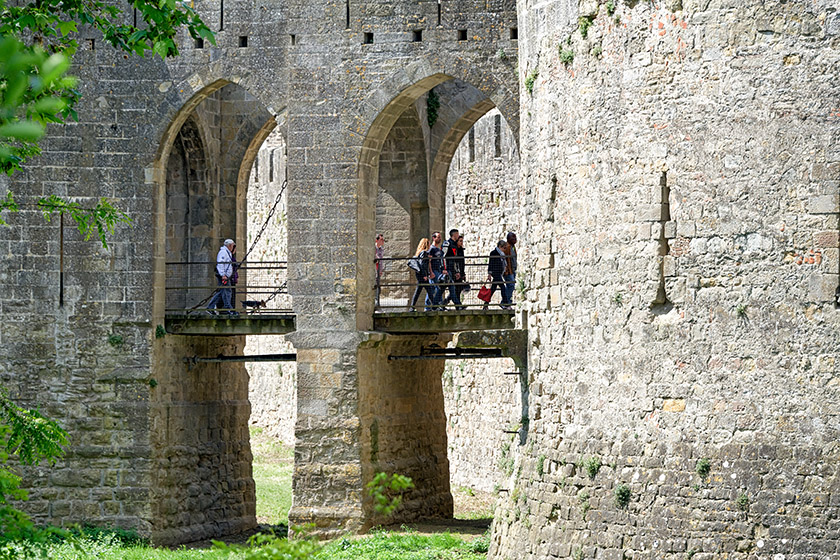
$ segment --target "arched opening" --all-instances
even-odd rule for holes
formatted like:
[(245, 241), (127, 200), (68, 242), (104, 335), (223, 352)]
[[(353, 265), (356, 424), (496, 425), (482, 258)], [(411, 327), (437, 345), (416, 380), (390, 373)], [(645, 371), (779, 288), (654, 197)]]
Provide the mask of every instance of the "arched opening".
[[(261, 524), (272, 525), (288, 523), (288, 515), (291, 504), (291, 487), (297, 399), (296, 382), (297, 371), (295, 362), (253, 362), (247, 364), (251, 410), (249, 422), (254, 461), (253, 468), (255, 482), (257, 522)], [(287, 155), (283, 127), (276, 127), (267, 136), (259, 135), (255, 140), (256, 152), (242, 163), (250, 166), (241, 188), (246, 194), (246, 237), (252, 263), (280, 263), (288, 261), (288, 199), (285, 192)], [(287, 290), (276, 294), (274, 289), (262, 290), (259, 285), (280, 286), (286, 281), (285, 270), (268, 268), (260, 271), (263, 281), (255, 284), (250, 296), (252, 302), (263, 302), (268, 296), (273, 298), (267, 305), (281, 309), (291, 309), (291, 304)], [(293, 353), (295, 348), (281, 335), (247, 335), (244, 350), (245, 355), (261, 355)]]
[[(377, 116), (364, 142), (359, 170), (357, 318), (359, 329), (368, 329), (376, 307), (374, 255), (374, 237), (379, 233), (386, 235), (386, 256), (398, 259), (391, 263), (397, 286), (383, 286), (378, 308), (408, 306), (414, 280), (403, 259), (412, 254), (420, 237), (428, 237), (431, 230), (447, 231), (455, 226), (474, 239), (476, 250), (505, 233), (498, 229), (517, 222), (514, 213), (506, 211), (508, 202), (516, 207), (516, 198), (498, 191), (487, 204), (507, 203), (489, 215), (471, 215), (473, 210), (482, 208), (494, 173), (503, 173), (505, 188), (516, 188), (518, 157), (515, 132), (505, 124), (504, 114), (487, 94), (467, 83), (445, 75), (432, 75), (399, 92)], [(486, 447), (503, 447), (504, 427), (520, 421), (521, 390), (506, 386), (504, 395), (483, 395), (486, 386), (476, 365), (453, 364), (463, 372), (456, 383), (463, 388), (472, 374), (472, 398), (496, 399), (492, 407), (479, 400), (455, 411), (454, 382), (444, 386), (445, 359), (412, 359), (430, 346), (447, 347), (449, 335), (426, 336), (406, 334), (387, 338), (360, 348), (359, 408), (362, 437), (362, 479), (367, 482), (377, 471), (396, 472), (412, 477), (420, 490), (407, 497), (402, 522), (426, 516), (453, 516), (453, 489), (463, 485), (469, 474), (452, 477), (449, 451), (455, 446), (460, 467), (468, 470), (495, 453)], [(459, 146), (477, 122), (479, 138), (473, 137), (473, 152), (483, 141), (485, 121), (478, 122), (486, 113), (493, 133), (498, 129), (508, 136), (490, 140), (492, 144), (480, 185), (473, 169), (471, 182), (455, 173), (451, 176), (460, 185), (449, 192), (447, 184), (452, 160), (458, 157)], [(481, 431), (500, 435), (480, 441), (484, 449), (469, 450), (464, 430), (453, 429), (447, 422), (447, 405), (454, 420), (472, 428), (486, 421), (488, 410), (501, 415)], [(484, 469), (479, 489), (486, 491), (501, 483), (498, 470)], [(439, 104), (436, 119), (430, 119), (428, 92), (433, 87)], [(496, 370), (510, 367), (507, 360), (490, 360)], [(481, 197), (482, 205), (466, 202)], [(475, 154), (485, 160), (484, 147)], [(398, 354), (407, 361), (393, 361)], [(502, 120), (496, 128), (495, 116)]]
[(217, 357), (242, 356), (247, 336), (212, 331), (214, 323), (224, 313), (224, 322), (253, 311), (241, 305), (279, 286), (277, 267), (267, 270), (248, 264), (239, 269), (239, 283), (231, 287), (230, 304), (207, 309), (222, 286), (215, 274), (217, 254), (228, 237), (237, 243), (236, 260), (241, 261), (249, 245), (248, 238), (255, 226), (249, 223), (249, 215), (258, 215), (267, 197), (248, 198), (248, 177), (261, 145), (276, 126), (275, 118), (256, 97), (237, 84), (217, 82), (197, 94), (176, 117), (164, 138), (155, 170), (157, 186), (157, 252), (165, 272), (155, 290), (164, 313), (155, 314), (161, 322), (173, 311), (211, 321), (204, 336), (165, 336), (155, 346), (152, 400), (153, 420), (150, 440), (152, 451), (152, 539), (165, 545), (247, 530), (257, 525), (249, 423), (251, 412), (248, 368), (242, 363), (211, 360)]
[[(495, 246), (495, 241), (516, 222), (518, 165), (518, 149), (515, 134), (491, 99), (473, 86), (458, 79), (449, 79), (441, 83), (406, 107), (393, 123), (379, 149), (375, 225), (376, 235), (384, 235), (386, 240), (385, 259), (376, 272), (374, 309), (387, 312), (400, 311), (421, 311), (427, 308), (429, 290), (417, 290), (418, 278), (405, 264), (406, 257), (413, 256), (422, 237), (432, 240), (432, 231), (442, 232), (440, 243), (447, 239), (449, 230), (454, 228), (471, 236), (470, 256), (487, 255)], [(466, 261), (466, 269), (456, 293), (464, 308), (481, 306), (475, 291), (469, 294), (471, 284), (482, 281), (486, 271), (482, 264), (486, 259), (471, 258)], [(460, 145), (464, 145), (469, 155), (464, 157), (463, 173), (451, 176), (460, 179), (456, 188), (450, 186), (450, 164)], [(479, 130), (479, 160), (475, 161), (475, 130)], [(446, 286), (437, 289), (444, 295), (453, 295)], [(482, 122), (482, 117), (491, 111), (492, 115)], [(478, 181), (484, 181), (483, 189), (478, 186)], [(488, 213), (488, 203), (495, 207)], [(485, 140), (491, 144), (484, 150)]]

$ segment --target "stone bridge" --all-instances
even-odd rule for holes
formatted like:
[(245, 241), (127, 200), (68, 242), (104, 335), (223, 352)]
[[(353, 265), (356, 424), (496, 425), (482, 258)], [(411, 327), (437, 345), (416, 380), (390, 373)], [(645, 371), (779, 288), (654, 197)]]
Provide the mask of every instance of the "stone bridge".
[[(411, 355), (433, 342), (445, 347), (455, 330), (514, 327), (512, 310), (484, 314), (490, 322), (446, 315), (436, 323), (390, 316), (374, 320), (373, 266), (378, 196), (386, 197), (402, 229), (388, 233), (413, 245), (433, 229), (444, 230), (446, 173), (456, 147), (475, 121), (496, 107), (518, 138), (517, 16), (515, 2), (335, 2), (300, 0), (222, 3), (196, 2), (196, 9), (217, 33), (217, 47), (182, 35), (178, 46), (184, 55), (172, 61), (126, 59), (86, 33), (77, 71), (84, 89), (79, 124), (53, 129), (45, 144), (44, 165), (14, 180), (19, 196), (53, 189), (108, 199), (128, 212), (134, 223), (116, 234), (109, 249), (90, 258), (91, 245), (67, 230), (68, 241), (57, 248), (52, 231), (33, 211), (4, 234), (49, 247), (24, 266), (52, 272), (26, 278), (27, 294), (55, 292), (59, 274), (66, 278), (59, 309), (51, 296), (21, 309), (28, 329), (39, 332), (53, 323), (69, 345), (85, 345), (89, 351), (58, 350), (48, 338), (16, 338), (17, 322), (3, 336), (12, 356), (45, 355), (40, 367), (27, 364), (15, 381), (23, 398), (33, 395), (73, 433), (73, 448), (48, 485), (61, 487), (58, 497), (34, 482), (32, 509), (38, 518), (58, 523), (83, 521), (140, 528), (159, 543), (184, 542), (255, 526), (255, 501), (248, 433), (248, 374), (241, 363), (196, 363), (191, 356), (241, 355), (246, 334), (288, 332), (297, 356), (297, 414), (292, 524), (314, 522), (323, 534), (361, 530), (376, 522), (363, 486), (379, 470), (411, 475), (417, 487), (396, 521), (452, 515), (440, 361), (388, 362), (389, 354)], [(273, 130), (282, 135), (287, 185), (285, 214), (288, 252), (288, 315), (273, 318), (183, 319), (167, 316), (167, 263), (211, 260), (224, 238), (235, 238), (243, 251), (248, 245), (248, 178), (260, 147)], [(66, 374), (78, 380), (87, 396), (79, 399), (69, 387), (53, 383)], [(110, 333), (121, 333), (120, 353), (105, 343)], [(166, 324), (169, 336), (154, 337), (156, 326)], [(66, 269), (56, 270), (59, 251)]]

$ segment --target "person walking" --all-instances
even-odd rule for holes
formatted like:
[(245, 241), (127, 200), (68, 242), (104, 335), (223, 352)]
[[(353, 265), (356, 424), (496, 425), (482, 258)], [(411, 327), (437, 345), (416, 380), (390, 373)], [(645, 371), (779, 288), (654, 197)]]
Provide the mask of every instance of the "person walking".
[(459, 292), (455, 285), (462, 280), (461, 275), (454, 269), (453, 260), (457, 258), (457, 243), (460, 237), (460, 233), (456, 228), (449, 231), (449, 238), (443, 243), (442, 248), (444, 255), (444, 271), (447, 277), (448, 291), (449, 295), (440, 303), (444, 308), (450, 301), (455, 304), (456, 308), (460, 308), (461, 304)]
[[(491, 300), (496, 290), (500, 289), (502, 301), (501, 305), (504, 309), (509, 303), (506, 290), (504, 277), (505, 273), (508, 269), (508, 260), (506, 250), (509, 244), (504, 240), (499, 240), (496, 247), (491, 252), (489, 256), (486, 282), (491, 282), (490, 295)], [(483, 305), (483, 309), (487, 309), (489, 305), (489, 301)]]
[(235, 244), (232, 239), (226, 239), (223, 245), (217, 254), (215, 270), (214, 271), (217, 281), (218, 286), (207, 307), (208, 313), (215, 315), (217, 313), (214, 309), (219, 309), (221, 303), (221, 308), (227, 310), (222, 312), (224, 314), (239, 315), (232, 308), (231, 304), (232, 292), (232, 279), (234, 272), (234, 260)]
[(435, 231), (432, 235), (432, 244), (428, 251), (428, 282), (433, 285), (431, 296), (427, 293), (425, 311), (441, 308), (442, 292), (440, 285), (443, 282), (444, 276), (443, 252), (441, 248), (442, 239), (440, 232)]
[(455, 306), (459, 310), (465, 309), (465, 305), (463, 305), (462, 292), (469, 289), (469, 285), (467, 282), (465, 266), (464, 237), (459, 235), (456, 246), (456, 255), (452, 260), (452, 269), (458, 279), (455, 285), (458, 298), (458, 305)]
[(429, 300), (433, 294), (433, 288), (429, 280), (428, 252), (430, 247), (429, 238), (422, 238), (417, 247), (414, 257), (419, 260), (419, 270), (414, 270), (417, 285), (410, 304), (409, 311), (416, 311), (416, 305), (422, 291), (426, 290), (426, 299)]
[(517, 237), (514, 232), (508, 232), (506, 238), (508, 245), (507, 253), (508, 255), (508, 264), (509, 274), (504, 275), (505, 287), (507, 290), (507, 298), (509, 303), (512, 306), (516, 280), (517, 267), (518, 267), (516, 247)]
[(377, 234), (375, 240), (375, 258), (374, 260), (376, 276), (375, 283), (375, 306), (378, 310), (380, 306), (381, 284), (381, 279), (385, 264), (383, 260), (384, 256), (384, 235), (380, 234)]

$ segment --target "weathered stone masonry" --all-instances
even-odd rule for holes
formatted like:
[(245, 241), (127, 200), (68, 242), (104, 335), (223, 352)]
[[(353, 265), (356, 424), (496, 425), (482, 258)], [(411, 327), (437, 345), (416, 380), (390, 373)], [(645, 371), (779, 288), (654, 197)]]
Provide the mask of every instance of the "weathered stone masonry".
[[(289, 284), (298, 330), (290, 339), (298, 354), (294, 522), (316, 519), (324, 533), (367, 526), (373, 513), (363, 500), (362, 487), (371, 472), (361, 397), (387, 388), (369, 389), (358, 363), (379, 371), (382, 355), (366, 350), (372, 321), (372, 249), (380, 150), (394, 122), (431, 87), (455, 78), (474, 89), (443, 105), (454, 108), (435, 130), (423, 132), (436, 173), (426, 222), (441, 224), (444, 214), (442, 173), (462, 136), (483, 113), (496, 105), (516, 134), (519, 104), (515, 73), (514, 4), (443, 4), (439, 23), (437, 3), (351, 3), (349, 25), (342, 5), (325, 2), (267, 2), (261, 5), (226, 1), (223, 28), (218, 34), (218, 48), (182, 37), (184, 56), (171, 62), (125, 59), (91, 36), (78, 60), (84, 89), (80, 123), (52, 130), (40, 163), (13, 179), (19, 199), (47, 192), (70, 193), (83, 203), (105, 195), (134, 218), (133, 225), (120, 228), (106, 251), (82, 240), (68, 227), (64, 248), (65, 277), (64, 306), (58, 307), (58, 231), (27, 208), (2, 232), (4, 277), (13, 288), (0, 306), (4, 319), (0, 371), (17, 398), (41, 405), (72, 432), (73, 448), (56, 469), (29, 472), (33, 500), (27, 505), (39, 520), (60, 523), (78, 521), (138, 528), (162, 543), (179, 542), (254, 525), (248, 437), (247, 372), (241, 367), (198, 365), (190, 369), (183, 358), (241, 352), (241, 338), (154, 338), (156, 327), (164, 323), (166, 261), (211, 257), (223, 239), (235, 232), (241, 249), (246, 234), (246, 184), (258, 146), (276, 126), (287, 144)], [(451, 513), (445, 454), (445, 426), (440, 391), (410, 412), (438, 427), (416, 433), (418, 448), (434, 454), (437, 462), (420, 462), (411, 472), (430, 484), (408, 500), (426, 514)], [(416, 448), (388, 449), (379, 444), (383, 458), (408, 465)], [(220, 29), (219, 6), (196, 4), (213, 28)], [(506, 61), (492, 55), (503, 48), (512, 55)], [(122, 336), (122, 344), (108, 344), (110, 334)], [(418, 26), (423, 28), (422, 41), (411, 41)]]
[[(411, 368), (406, 387), (394, 385), (386, 354), (416, 347), (421, 340), (371, 333), (374, 236), (382, 151), (395, 124), (413, 110), (424, 125), (422, 96), (434, 85), (444, 91), (440, 125), (422, 131), (426, 148), (428, 228), (444, 225), (446, 172), (455, 149), (479, 117), (496, 106), (520, 142), (520, 275), (527, 299), (517, 315), (528, 330), (527, 438), (520, 447), (494, 527), (491, 558), (837, 558), (837, 313), (840, 162), (837, 7), (830, 2), (606, 2), (442, 3), (440, 26), (437, 2), (351, 2), (348, 22), (345, 3), (290, 1), (253, 5), (230, 0), (216, 48), (183, 39), (185, 56), (172, 62), (127, 59), (84, 40), (78, 70), (85, 88), (79, 124), (52, 129), (42, 158), (12, 182), (20, 199), (50, 192), (78, 194), (82, 203), (105, 195), (134, 218), (104, 250), (65, 231), (63, 307), (58, 305), (58, 227), (27, 207), (0, 231), (0, 275), (9, 296), (0, 301), (0, 378), (23, 402), (38, 403), (72, 433), (73, 447), (57, 468), (28, 470), (29, 509), (41, 521), (106, 523), (139, 528), (160, 542), (177, 542), (254, 525), (246, 373), (242, 367), (186, 367), (184, 356), (240, 352), (241, 338), (153, 338), (164, 317), (167, 250), (213, 251), (233, 226), (239, 239), (247, 235), (244, 192), (257, 146), (277, 126), (287, 145), (289, 285), (297, 321), (297, 416), (293, 522), (315, 520), (324, 534), (363, 528), (374, 521), (362, 487), (377, 464), (405, 467), (428, 484), (409, 498), (404, 518), (450, 512), (440, 370)], [(621, 483), (631, 489), (627, 509), (615, 505), (614, 490)], [(413, 448), (402, 426), (420, 419), (428, 429), (412, 431)], [(703, 478), (695, 470), (700, 458), (708, 458), (712, 472)], [(219, 8), (199, 5), (216, 29)], [(193, 221), (192, 208), (206, 209), (206, 220)]]
[[(527, 274), (531, 432), (511, 482), (511, 497), (497, 512), (492, 558), (837, 558), (838, 452), (837, 441), (837, 249), (840, 122), (837, 118), (840, 19), (832, 2), (682, 2), (615, 4), (615, 13), (594, 2), (549, 2), (520, 7), (520, 79), (535, 75), (532, 94), (523, 88), (521, 137), (524, 229), (532, 241), (522, 271)], [(627, 508), (616, 506), (614, 491), (622, 483), (632, 491)], [(595, 457), (603, 465), (592, 479), (580, 462)], [(712, 472), (703, 478), (695, 470), (699, 459), (708, 458)], [(560, 61), (559, 49), (575, 52), (571, 64)], [(593, 23), (582, 38), (579, 17)], [(662, 285), (667, 299), (657, 298)]]

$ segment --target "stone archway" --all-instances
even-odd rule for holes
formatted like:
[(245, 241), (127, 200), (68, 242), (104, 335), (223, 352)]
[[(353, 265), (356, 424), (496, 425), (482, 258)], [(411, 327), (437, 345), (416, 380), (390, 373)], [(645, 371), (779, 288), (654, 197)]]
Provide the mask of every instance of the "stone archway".
[[(241, 355), (246, 337), (167, 336), (156, 345), (152, 370), (156, 384), (151, 396), (151, 535), (156, 543), (169, 544), (246, 530), (255, 526), (255, 497), (248, 423), (251, 408), (248, 396), (248, 372), (242, 363), (189, 364), (184, 360), (193, 356)], [(244, 236), (245, 198), (238, 192), (240, 172), (255, 140), (263, 140), (274, 124), (274, 118), (257, 99), (237, 84), (218, 82), (201, 93), (202, 100), (187, 103), (185, 114), (178, 113), (179, 128), (164, 135), (164, 142), (159, 151), (162, 159), (155, 164), (163, 181), (159, 185), (159, 244), (166, 248), (166, 261), (189, 260), (197, 265), (184, 265), (195, 277), (186, 285), (199, 287), (199, 293), (188, 297), (185, 309), (206, 304), (206, 295), (213, 291), (202, 286), (213, 282), (212, 263), (223, 238)], [(163, 243), (161, 232), (166, 232), (168, 243)], [(164, 292), (164, 286), (156, 286), (158, 294)]]

